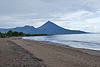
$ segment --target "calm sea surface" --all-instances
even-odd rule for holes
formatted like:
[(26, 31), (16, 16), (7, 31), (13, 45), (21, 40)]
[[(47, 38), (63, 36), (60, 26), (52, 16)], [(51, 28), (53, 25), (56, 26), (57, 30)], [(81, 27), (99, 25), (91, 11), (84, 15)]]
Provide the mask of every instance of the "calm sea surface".
[(66, 45), (77, 48), (83, 48), (87, 49), (100, 50), (100, 34), (63, 34), (65, 35), (60, 35), (46, 36), (41, 36), (27, 37), (22, 37), (25, 39), (35, 40), (40, 41), (48, 41), (52, 43), (58, 43), (56, 44)]

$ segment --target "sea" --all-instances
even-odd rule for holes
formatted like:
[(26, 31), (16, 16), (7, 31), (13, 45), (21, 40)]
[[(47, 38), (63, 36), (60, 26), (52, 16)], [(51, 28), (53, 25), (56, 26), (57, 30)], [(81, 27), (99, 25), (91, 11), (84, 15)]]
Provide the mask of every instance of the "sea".
[(59, 35), (45, 36), (37, 36), (27, 37), (23, 37), (23, 39), (26, 39), (40, 41), (46, 41), (52, 43), (60, 44), (61, 45), (65, 45), (76, 48), (80, 48), (89, 49), (96, 50), (100, 50), (100, 34), (62, 34), (64, 35)]

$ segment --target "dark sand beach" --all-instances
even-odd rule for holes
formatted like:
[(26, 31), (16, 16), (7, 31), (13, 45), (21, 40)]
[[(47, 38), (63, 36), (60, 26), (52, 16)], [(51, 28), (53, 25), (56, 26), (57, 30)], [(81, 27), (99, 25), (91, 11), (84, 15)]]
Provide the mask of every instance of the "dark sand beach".
[(46, 65), (42, 63), (42, 59), (40, 59), (36, 57), (35, 56), (35, 55), (30, 53), (30, 52), (16, 44), (16, 43), (12, 41), (14, 39), (10, 38), (3, 38), (5, 39), (0, 39), (0, 67), (48, 67)]
[(81, 49), (74, 48), (67, 46), (56, 44), (51, 43), (47, 42), (34, 41), (30, 40), (26, 40), (19, 37), (11, 37), (13, 38), (8, 38), (0, 39), (0, 67), (100, 67), (100, 51), (91, 50)]

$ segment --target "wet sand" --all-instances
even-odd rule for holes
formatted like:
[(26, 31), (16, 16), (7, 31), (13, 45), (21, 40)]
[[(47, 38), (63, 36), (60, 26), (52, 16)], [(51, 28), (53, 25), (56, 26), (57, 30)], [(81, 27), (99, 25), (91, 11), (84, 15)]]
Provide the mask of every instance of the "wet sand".
[[(18, 37), (13, 37), (15, 38), (11, 38), (1, 39), (0, 42), (1, 46), (0, 44), (0, 61), (4, 61), (1, 63), (0, 64), (1, 66), (0, 67), (2, 67), (2, 65), (4, 65), (8, 64), (9, 67), (10, 67), (10, 63), (11, 63), (14, 65), (20, 65), (22, 64), (27, 65), (31, 65), (29, 66), (25, 66), (28, 67), (38, 67), (37, 65), (39, 65), (41, 67), (47, 67), (45, 66), (50, 67), (100, 67), (100, 51), (89, 50), (81, 49), (74, 48), (67, 46), (56, 44), (51, 43), (47, 42), (34, 41), (30, 40), (26, 40)], [(17, 53), (19, 52), (22, 52), (24, 55), (25, 57), (24, 59), (21, 53)], [(7, 47), (7, 44), (11, 46), (12, 47)], [(15, 44), (17, 45), (14, 47), (10, 45), (14, 45)], [(3, 55), (4, 52), (7, 55)], [(23, 59), (26, 61), (25, 63), (23, 60)], [(18, 67), (22, 67), (20, 66), (15, 66)], [(14, 62), (11, 60), (15, 60)], [(36, 66), (32, 66), (32, 65), (36, 65)], [(28, 57), (30, 58), (26, 59)], [(17, 58), (17, 60), (14, 59)], [(17, 49), (12, 49), (15, 48)], [(2, 57), (5, 56), (4, 58)], [(5, 44), (6, 46), (4, 46)], [(22, 56), (22, 60), (21, 58)], [(10, 59), (10, 62), (9, 61)]]

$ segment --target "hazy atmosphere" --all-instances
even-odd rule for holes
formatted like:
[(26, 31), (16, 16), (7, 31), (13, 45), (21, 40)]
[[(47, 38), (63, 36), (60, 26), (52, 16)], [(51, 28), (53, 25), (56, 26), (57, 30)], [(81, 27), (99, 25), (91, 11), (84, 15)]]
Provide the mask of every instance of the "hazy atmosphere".
[(95, 32), (100, 32), (100, 0), (0, 0), (0, 28), (7, 28), (20, 27), (26, 25), (30, 25), (36, 27), (36, 28), (40, 26), (49, 20), (53, 22), (58, 25), (67, 29), (82, 30), (82, 31)]

